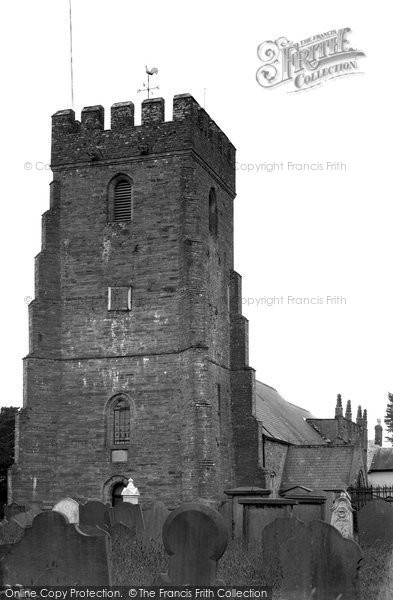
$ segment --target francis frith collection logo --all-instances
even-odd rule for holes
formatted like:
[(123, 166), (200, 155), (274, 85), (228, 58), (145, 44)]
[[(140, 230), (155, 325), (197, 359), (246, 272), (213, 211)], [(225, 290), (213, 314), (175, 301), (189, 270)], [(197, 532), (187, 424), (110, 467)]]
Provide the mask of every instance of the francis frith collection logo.
[(256, 75), (257, 82), (264, 88), (272, 88), (285, 83), (291, 85), (289, 91), (295, 92), (308, 90), (330, 79), (359, 73), (358, 58), (364, 56), (364, 52), (352, 48), (348, 39), (348, 35), (351, 30), (347, 27), (312, 36), (297, 43), (291, 42), (286, 37), (281, 37), (274, 41), (265, 41), (258, 46), (257, 54), (262, 63), (258, 69)]

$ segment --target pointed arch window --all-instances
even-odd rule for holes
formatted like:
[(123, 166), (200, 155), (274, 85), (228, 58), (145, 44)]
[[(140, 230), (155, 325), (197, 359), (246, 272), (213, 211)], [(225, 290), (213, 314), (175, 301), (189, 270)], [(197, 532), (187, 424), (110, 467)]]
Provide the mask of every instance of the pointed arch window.
[(217, 236), (218, 224), (218, 213), (216, 195), (214, 188), (211, 188), (209, 195), (209, 233), (214, 236)]

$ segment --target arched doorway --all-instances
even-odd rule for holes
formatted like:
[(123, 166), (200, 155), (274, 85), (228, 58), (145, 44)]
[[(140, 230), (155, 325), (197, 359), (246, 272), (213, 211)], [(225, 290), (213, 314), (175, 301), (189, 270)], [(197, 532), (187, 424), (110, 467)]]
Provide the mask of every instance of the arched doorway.
[(123, 490), (124, 490), (126, 486), (122, 483), (118, 483), (113, 486), (112, 491), (112, 506), (116, 506), (123, 502), (123, 499), (121, 494)]

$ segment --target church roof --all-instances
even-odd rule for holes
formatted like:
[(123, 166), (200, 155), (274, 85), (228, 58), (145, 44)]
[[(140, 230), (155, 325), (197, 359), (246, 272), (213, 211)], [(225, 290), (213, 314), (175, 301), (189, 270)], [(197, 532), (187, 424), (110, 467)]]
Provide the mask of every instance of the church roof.
[(312, 444), (325, 445), (326, 441), (322, 437), (306, 419), (312, 418), (311, 413), (306, 410), (288, 402), (273, 388), (257, 380), (256, 385), (256, 418), (263, 423), (263, 433), (267, 436), (277, 440), (292, 444)]
[(281, 483), (281, 489), (285, 490), (295, 485), (302, 486), (316, 490), (337, 490), (344, 489), (355, 482), (362, 465), (362, 458), (360, 448), (342, 445), (340, 446), (304, 446), (289, 446)]
[(370, 467), (369, 472), (378, 471), (393, 471), (393, 447), (387, 448), (378, 447), (373, 456)]

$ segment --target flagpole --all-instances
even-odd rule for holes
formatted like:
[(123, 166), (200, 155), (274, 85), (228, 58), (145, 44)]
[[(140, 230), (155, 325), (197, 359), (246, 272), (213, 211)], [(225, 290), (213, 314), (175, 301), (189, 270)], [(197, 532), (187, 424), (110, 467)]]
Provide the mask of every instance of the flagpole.
[(74, 88), (73, 65), (73, 46), (72, 23), (72, 4), (71, 0), (69, 0), (69, 24), (70, 46), (70, 65), (71, 87), (71, 95), (72, 109), (74, 109)]

